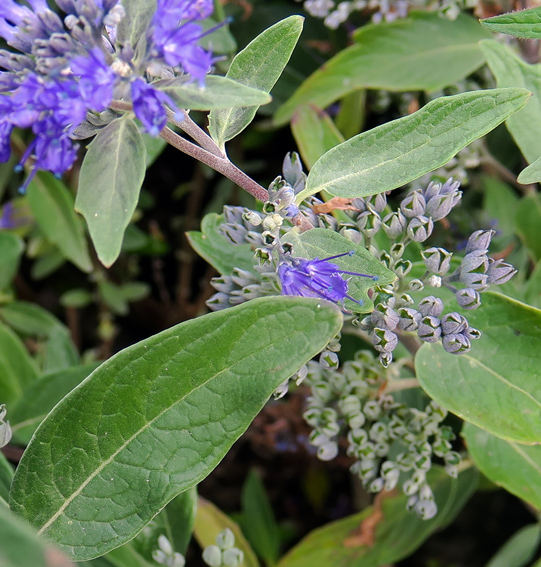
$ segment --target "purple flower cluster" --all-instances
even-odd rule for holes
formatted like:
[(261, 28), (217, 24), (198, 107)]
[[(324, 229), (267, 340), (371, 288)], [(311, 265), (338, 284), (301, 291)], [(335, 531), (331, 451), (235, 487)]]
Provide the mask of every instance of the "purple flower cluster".
[(63, 20), (47, 6), (47, 0), (28, 0), (29, 6), (20, 5), (14, 0), (2, 0), (0, 7), (0, 35), (17, 53), (0, 49), (0, 161), (8, 161), (11, 152), (10, 137), (14, 128), (31, 128), (34, 137), (18, 164), (19, 170), (32, 158), (31, 174), (26, 179), (23, 191), (38, 170), (47, 170), (59, 176), (72, 166), (76, 158), (78, 146), (74, 139), (79, 137), (75, 132), (89, 116), (105, 111), (114, 99), (131, 100), (135, 114), (149, 134), (157, 136), (167, 121), (165, 105), (179, 112), (172, 100), (148, 83), (149, 69), (153, 69), (152, 77), (173, 76), (178, 71), (186, 73), (202, 85), (211, 65), (211, 55), (196, 44), (203, 34), (196, 21), (208, 17), (214, 8), (211, 0), (158, 0), (156, 12), (147, 32), (145, 53), (136, 55), (135, 45), (116, 45), (116, 27), (125, 14), (119, 0), (56, 0), (57, 5), (66, 15)]
[(377, 276), (374, 276), (352, 272), (342, 270), (338, 265), (329, 261), (333, 259), (345, 256), (352, 256), (352, 252), (326, 258), (321, 260), (317, 258), (310, 260), (295, 258), (291, 258), (281, 264), (278, 269), (278, 273), (282, 286), (282, 295), (290, 295), (321, 298), (337, 303), (342, 302), (346, 298), (359, 304), (359, 301), (348, 295), (348, 281), (342, 278), (343, 273), (377, 280)]

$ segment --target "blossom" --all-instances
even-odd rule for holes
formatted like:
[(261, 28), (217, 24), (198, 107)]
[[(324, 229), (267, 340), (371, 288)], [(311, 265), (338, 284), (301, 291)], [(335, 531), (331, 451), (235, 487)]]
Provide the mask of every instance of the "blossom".
[(341, 276), (347, 274), (378, 280), (377, 276), (363, 274), (341, 270), (339, 266), (329, 260), (345, 256), (351, 256), (355, 252), (350, 252), (322, 259), (316, 258), (312, 260), (297, 258), (290, 258), (278, 266), (278, 273), (282, 286), (282, 295), (291, 295), (307, 297), (320, 297), (336, 303), (340, 302), (347, 298), (356, 303), (361, 303), (348, 294), (348, 281)]

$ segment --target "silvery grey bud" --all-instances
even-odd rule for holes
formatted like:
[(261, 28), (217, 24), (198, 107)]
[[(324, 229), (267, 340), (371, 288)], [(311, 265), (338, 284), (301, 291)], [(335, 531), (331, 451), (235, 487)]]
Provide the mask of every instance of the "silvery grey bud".
[(440, 320), (436, 317), (430, 316), (426, 316), (422, 318), (417, 332), (420, 339), (426, 342), (432, 343), (437, 342), (441, 335), (441, 329)]
[(402, 293), (399, 298), (399, 304), (405, 307), (407, 307), (414, 304), (414, 300), (413, 299), (410, 295), (406, 293)]
[(394, 240), (403, 233), (406, 229), (407, 224), (407, 220), (400, 210), (389, 214), (384, 217), (382, 227), (388, 237)]
[(409, 282), (408, 286), (411, 291), (416, 292), (421, 291), (424, 289), (424, 285), (422, 281), (419, 279), (414, 279)]
[(398, 277), (401, 278), (405, 277), (411, 270), (413, 266), (412, 262), (408, 260), (398, 260), (394, 265), (393, 270)]
[(488, 277), (488, 284), (494, 284), (499, 285), (504, 283), (510, 280), (518, 271), (510, 264), (506, 263), (502, 260), (496, 260), (496, 261), (489, 257), (489, 264), (486, 272)]
[(253, 226), (258, 226), (262, 223), (263, 218), (260, 214), (255, 211), (251, 210), (244, 212), (242, 216), (243, 220), (247, 222)]
[(398, 324), (399, 319), (399, 315), (394, 309), (387, 305), (382, 304), (378, 304), (374, 310), (371, 315), (371, 321), (374, 326), (377, 326), (391, 330), (391, 331), (395, 329)]
[(470, 288), (476, 290), (481, 291), (485, 290), (488, 286), (488, 275), (486, 274), (472, 272), (474, 273), (470, 273), (460, 274), (460, 281)]
[(360, 214), (357, 218), (357, 224), (360, 230), (365, 237), (371, 238), (378, 232), (382, 225), (381, 220), (377, 212), (368, 210)]
[(390, 252), (390, 256), (395, 260), (401, 259), (405, 250), (405, 245), (402, 243), (394, 243), (391, 247), (389, 251)]
[(203, 550), (202, 557), (206, 564), (210, 567), (221, 567), (222, 563), (222, 552), (219, 547), (215, 545), (210, 545), (212, 546), (208, 546)]
[(433, 247), (420, 252), (428, 271), (434, 274), (441, 276), (446, 275), (450, 268), (452, 253), (442, 248)]
[(464, 334), (468, 339), (473, 340), (477, 340), (481, 338), (482, 334), (480, 331), (472, 327), (468, 327), (464, 332)]
[(378, 359), (383, 368), (388, 368), (391, 363), (393, 360), (393, 356), (392, 352), (382, 352), (384, 353), (380, 353)]
[(399, 324), (398, 325), (400, 329), (409, 332), (416, 331), (423, 316), (416, 310), (412, 308), (401, 308), (398, 312), (400, 316)]
[(387, 205), (387, 201), (385, 193), (379, 193), (379, 194), (372, 196), (369, 201), (372, 207), (377, 213), (381, 213)]
[(290, 185), (294, 187), (296, 193), (300, 192), (304, 187), (306, 176), (303, 171), (302, 161), (296, 152), (292, 152), (287, 154), (284, 160), (282, 168), (283, 175), (285, 179)]
[(222, 276), (216, 277), (211, 279), (211, 284), (218, 292), (227, 293), (231, 292), (234, 287), (234, 283), (230, 276)]
[(257, 283), (257, 279), (255, 275), (251, 272), (238, 268), (234, 268), (232, 272), (231, 277), (232, 281), (238, 285), (238, 286), (242, 287), (246, 286), (250, 284)]
[(243, 242), (246, 235), (248, 231), (246, 229), (242, 224), (224, 224), (219, 227), (220, 232), (229, 239), (232, 243), (236, 244), (240, 244)]
[(216, 293), (207, 300), (206, 303), (207, 306), (214, 311), (217, 311), (231, 306), (230, 299), (230, 295), (226, 293)]
[(445, 335), (442, 340), (443, 348), (448, 352), (452, 354), (463, 354), (467, 352), (471, 349), (471, 342), (464, 334), (460, 333), (458, 334), (453, 334)]
[(440, 192), (446, 194), (457, 192), (460, 187), (460, 181), (456, 180), (454, 180), (451, 176), (444, 184)]
[(466, 248), (466, 255), (472, 252), (481, 250), (486, 252), (488, 250), (492, 236), (496, 233), (492, 230), (478, 230), (473, 233), (469, 238)]
[(396, 347), (398, 342), (398, 338), (396, 334), (391, 331), (387, 329), (377, 327), (373, 329), (371, 339), (372, 337), (372, 343), (375, 349), (379, 352), (392, 352)]
[(461, 197), (461, 192), (457, 192), (450, 194), (441, 194), (428, 200), (426, 207), (426, 215), (431, 217), (435, 221), (445, 218), (458, 203)]
[(233, 549), (229, 549), (223, 552), (222, 560), (224, 567), (240, 567), (244, 560), (244, 553), (240, 549), (234, 548)]
[(438, 318), (441, 316), (444, 307), (443, 302), (440, 298), (436, 298), (435, 296), (427, 296), (420, 301), (418, 307), (419, 312), (424, 316), (430, 316)]
[(435, 182), (430, 182), (428, 186), (423, 190), (423, 194), (427, 202), (432, 198), (440, 194), (442, 188), (441, 183)]
[(419, 216), (410, 220), (407, 229), (407, 234), (410, 239), (416, 242), (423, 242), (432, 234), (434, 226), (432, 219), (425, 216)]
[(9, 421), (0, 421), (0, 448), (6, 446), (10, 442), (12, 435), (12, 431), (10, 426)]
[(426, 203), (425, 199), (422, 194), (418, 191), (414, 191), (403, 200), (400, 205), (400, 209), (404, 216), (410, 219), (417, 217), (424, 216), (426, 208)]
[(223, 212), (225, 223), (230, 224), (242, 224), (242, 219), (244, 212), (249, 212), (242, 207), (236, 206), (229, 206), (227, 205), (223, 207)]
[(461, 333), (468, 328), (468, 322), (466, 318), (458, 313), (453, 312), (448, 314), (447, 314), (442, 318), (441, 323), (442, 331), (444, 335)]

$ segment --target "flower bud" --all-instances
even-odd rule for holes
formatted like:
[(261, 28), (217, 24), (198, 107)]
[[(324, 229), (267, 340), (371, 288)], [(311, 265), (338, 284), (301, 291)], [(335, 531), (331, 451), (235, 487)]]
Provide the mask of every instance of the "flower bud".
[(379, 418), (381, 414), (381, 408), (378, 402), (374, 400), (370, 400), (365, 403), (363, 408), (363, 412), (368, 419), (375, 420)]
[(215, 545), (211, 545), (206, 547), (203, 551), (202, 557), (206, 564), (210, 567), (221, 567), (222, 563), (222, 553), (219, 547)]
[(226, 528), (216, 536), (216, 545), (223, 550), (234, 548), (233, 547), (235, 543), (235, 538), (234, 534), (231, 529)]
[(395, 260), (401, 259), (405, 250), (405, 245), (402, 243), (395, 243), (391, 246), (390, 251), (390, 256)]
[(499, 285), (504, 283), (510, 280), (518, 271), (511, 265), (500, 260), (494, 260), (490, 257), (487, 272), (488, 280), (488, 284), (494, 284)]
[(433, 296), (427, 296), (420, 301), (418, 307), (419, 312), (424, 316), (440, 317), (443, 311), (444, 306), (442, 300)]
[(401, 330), (409, 332), (416, 331), (423, 316), (416, 310), (412, 308), (402, 308), (398, 310), (399, 317), (400, 317), (398, 325)]
[(374, 493), (378, 493), (383, 489), (384, 485), (384, 480), (381, 478), (376, 478), (369, 483), (367, 487), (367, 491)]
[(470, 340), (477, 340), (481, 338), (482, 334), (479, 330), (472, 327), (466, 327), (468, 328), (464, 331), (464, 335)]
[(225, 567), (239, 567), (243, 564), (244, 558), (244, 553), (240, 549), (234, 548), (233, 549), (229, 549), (224, 552), (222, 556), (222, 562)]
[(378, 193), (377, 195), (371, 196), (369, 200), (370, 204), (374, 210), (378, 213), (380, 213), (384, 210), (387, 205), (387, 199), (385, 193)]
[(485, 250), (476, 250), (467, 254), (462, 261), (460, 268), (460, 272), (461, 274), (473, 272), (480, 273), (486, 273), (489, 264), (487, 255)]
[(463, 308), (467, 310), (472, 310), (478, 308), (481, 304), (481, 298), (479, 292), (474, 289), (470, 288), (466, 288), (459, 290), (455, 293), (455, 297), (458, 304)]
[(302, 161), (299, 156), (295, 151), (291, 153), (287, 153), (284, 159), (282, 167), (283, 176), (288, 183), (294, 187), (301, 181), (306, 178), (306, 176), (303, 171)]
[(380, 352), (378, 359), (383, 368), (387, 369), (393, 360), (393, 357), (392, 352), (382, 352), (381, 354)]
[(441, 194), (428, 200), (426, 207), (426, 215), (430, 217), (435, 221), (441, 220), (447, 216), (453, 208), (453, 207), (457, 205), (461, 197), (461, 192), (458, 192), (450, 194)]
[(241, 287), (243, 287), (250, 284), (257, 283), (255, 275), (251, 272), (238, 268), (234, 268), (231, 275), (231, 278), (234, 283)]
[(424, 520), (429, 520), (435, 517), (437, 513), (437, 506), (434, 500), (419, 499), (415, 504), (413, 508), (419, 517)]
[(468, 240), (466, 248), (466, 255), (474, 251), (484, 251), (486, 255), (486, 252), (489, 247), (492, 237), (496, 232), (492, 230), (478, 230), (471, 234)]
[(231, 306), (230, 299), (231, 298), (229, 294), (220, 292), (215, 294), (209, 298), (206, 302), (206, 304), (211, 310), (216, 311), (224, 309)]
[(419, 338), (425, 342), (432, 343), (437, 342), (441, 335), (441, 330), (440, 321), (437, 317), (431, 316), (426, 316), (422, 318), (417, 331)]
[(456, 180), (455, 180), (451, 177), (446, 181), (442, 187), (440, 192), (444, 194), (448, 194), (452, 193), (457, 192), (460, 187), (460, 181)]
[(226, 224), (242, 224), (243, 214), (248, 211), (248, 210), (238, 206), (229, 206), (227, 205), (223, 207), (223, 211), (224, 219)]
[(371, 321), (374, 326), (391, 330), (391, 331), (395, 329), (398, 324), (399, 320), (399, 315), (394, 309), (389, 306), (379, 303), (371, 314)]
[(411, 270), (413, 266), (412, 262), (408, 260), (397, 260), (394, 265), (393, 270), (398, 277), (401, 278), (405, 277)]
[(442, 248), (433, 247), (420, 252), (428, 271), (434, 274), (441, 276), (446, 275), (450, 268), (450, 263), (453, 254)]
[(337, 354), (331, 351), (325, 350), (320, 355), (319, 360), (319, 364), (324, 368), (337, 368), (339, 364), (339, 359)]
[(400, 205), (400, 209), (404, 216), (411, 219), (425, 215), (426, 203), (425, 199), (422, 194), (418, 191), (414, 191), (403, 200)]
[(423, 196), (425, 197), (425, 201), (427, 202), (432, 198), (440, 194), (442, 187), (441, 183), (435, 182), (430, 182), (428, 186), (423, 191)]
[(398, 342), (398, 338), (396, 334), (389, 330), (375, 327), (372, 333), (372, 342), (375, 349), (379, 352), (392, 352), (396, 347)]
[(464, 332), (468, 327), (468, 322), (466, 318), (458, 313), (454, 312), (445, 315), (442, 319), (441, 323), (442, 331), (444, 335), (460, 333)]
[(347, 417), (356, 415), (362, 411), (361, 401), (357, 396), (349, 395), (339, 400), (338, 406), (343, 415)]
[(381, 227), (382, 223), (378, 213), (377, 212), (368, 210), (360, 214), (357, 218), (357, 224), (360, 232), (367, 238), (371, 238), (378, 232)]
[(359, 428), (355, 428), (348, 431), (347, 439), (350, 445), (358, 445), (362, 447), (368, 443), (368, 435), (365, 429)]
[(465, 334), (460, 333), (458, 334), (450, 334), (444, 335), (442, 340), (443, 348), (448, 352), (454, 354), (463, 354), (467, 352), (471, 349), (471, 343)]
[(410, 239), (416, 242), (423, 242), (432, 234), (434, 226), (432, 219), (425, 216), (419, 216), (412, 219), (409, 223), (407, 229), (407, 234)]
[(401, 211), (397, 211), (389, 214), (385, 216), (383, 220), (382, 227), (385, 232), (389, 238), (393, 240), (400, 236), (406, 230), (407, 222), (406, 218)]
[(424, 283), (419, 279), (414, 279), (409, 282), (408, 286), (410, 290), (414, 292), (423, 291), (424, 287)]
[(244, 212), (242, 216), (243, 220), (247, 222), (253, 226), (258, 226), (262, 223), (263, 217), (258, 213), (255, 211), (249, 210)]
[(473, 290), (482, 291), (488, 288), (488, 275), (486, 274), (472, 272), (474, 273), (470, 273), (460, 274), (460, 281)]
[(239, 224), (224, 224), (220, 226), (220, 232), (234, 244), (240, 244), (244, 241), (244, 237), (245, 237), (248, 231), (243, 225)]
[(333, 441), (330, 441), (326, 443), (319, 446), (317, 452), (317, 456), (319, 460), (325, 461), (329, 461), (334, 459), (338, 454), (338, 447), (337, 443)]

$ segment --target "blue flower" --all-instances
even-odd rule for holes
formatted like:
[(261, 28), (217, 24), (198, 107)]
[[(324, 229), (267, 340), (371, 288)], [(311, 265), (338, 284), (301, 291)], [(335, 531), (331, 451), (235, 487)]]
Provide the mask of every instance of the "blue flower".
[(71, 60), (70, 64), (70, 68), (73, 74), (78, 76), (78, 87), (81, 97), (90, 109), (100, 112), (106, 109), (113, 99), (113, 92), (116, 76), (112, 70), (107, 64), (104, 53), (97, 47), (93, 47), (87, 56), (80, 56)]
[(322, 259), (309, 260), (298, 258), (290, 258), (278, 266), (278, 273), (282, 286), (282, 295), (288, 295), (323, 298), (333, 302), (338, 303), (347, 298), (356, 303), (361, 303), (348, 294), (348, 280), (343, 279), (342, 275), (346, 274), (370, 278), (375, 281), (379, 278), (374, 276), (352, 272), (342, 270), (338, 265), (329, 261), (344, 256), (351, 256), (355, 252), (350, 252)]
[(131, 84), (131, 93), (133, 108), (137, 117), (141, 122), (146, 132), (152, 136), (156, 137), (165, 126), (167, 121), (166, 112), (164, 106), (165, 103), (176, 112), (180, 113), (176, 106), (169, 96), (162, 92), (157, 90), (140, 78), (136, 78)]

